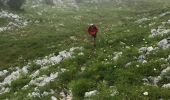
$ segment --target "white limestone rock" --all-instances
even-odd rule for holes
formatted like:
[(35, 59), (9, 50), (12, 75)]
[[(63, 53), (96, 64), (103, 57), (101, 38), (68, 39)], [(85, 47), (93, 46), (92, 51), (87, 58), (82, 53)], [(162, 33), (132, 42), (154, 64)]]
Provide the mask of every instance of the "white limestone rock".
[(89, 97), (94, 96), (99, 92), (96, 90), (93, 91), (85, 92), (85, 97)]
[(170, 47), (170, 44), (169, 39), (164, 39), (162, 40), (158, 43), (158, 47), (164, 49), (166, 49)]

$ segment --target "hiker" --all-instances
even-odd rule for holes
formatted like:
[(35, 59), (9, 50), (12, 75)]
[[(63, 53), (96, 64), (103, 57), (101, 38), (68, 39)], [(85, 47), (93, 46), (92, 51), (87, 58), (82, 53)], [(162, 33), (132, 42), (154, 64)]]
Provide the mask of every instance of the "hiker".
[(98, 30), (97, 26), (96, 26), (93, 24), (91, 24), (88, 29), (88, 33), (93, 37), (93, 42), (94, 48), (96, 45), (96, 38)]

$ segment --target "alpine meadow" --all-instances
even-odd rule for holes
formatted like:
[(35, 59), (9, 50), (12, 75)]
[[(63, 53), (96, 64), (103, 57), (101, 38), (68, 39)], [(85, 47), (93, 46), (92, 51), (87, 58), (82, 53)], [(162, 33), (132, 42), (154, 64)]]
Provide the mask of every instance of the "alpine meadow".
[(170, 98), (170, 0), (0, 0), (0, 100), (169, 100)]

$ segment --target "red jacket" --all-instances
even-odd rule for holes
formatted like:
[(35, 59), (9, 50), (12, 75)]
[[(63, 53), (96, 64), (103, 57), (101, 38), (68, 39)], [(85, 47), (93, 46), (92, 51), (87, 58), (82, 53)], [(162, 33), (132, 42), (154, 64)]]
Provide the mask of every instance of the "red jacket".
[(88, 32), (88, 33), (94, 37), (96, 37), (97, 31), (98, 33), (98, 29), (95, 25), (91, 25), (90, 27), (89, 25)]

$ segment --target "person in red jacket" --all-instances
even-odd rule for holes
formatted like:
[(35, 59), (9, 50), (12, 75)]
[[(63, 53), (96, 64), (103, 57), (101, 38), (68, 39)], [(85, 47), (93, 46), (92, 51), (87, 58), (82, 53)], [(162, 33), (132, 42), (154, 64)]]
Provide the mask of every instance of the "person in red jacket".
[(93, 42), (94, 48), (96, 45), (96, 38), (98, 31), (97, 25), (96, 27), (94, 24), (91, 24), (88, 29), (88, 33), (92, 36), (94, 40)]

